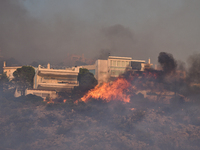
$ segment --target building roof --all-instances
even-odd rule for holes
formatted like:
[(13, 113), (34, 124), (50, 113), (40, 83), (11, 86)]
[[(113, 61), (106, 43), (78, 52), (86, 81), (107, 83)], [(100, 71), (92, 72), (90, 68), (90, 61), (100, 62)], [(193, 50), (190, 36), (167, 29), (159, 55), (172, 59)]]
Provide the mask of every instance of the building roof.
[(2, 68), (5, 69), (15, 69), (23, 67), (21, 66), (11, 66), (7, 67), (8, 66)]
[(140, 62), (145, 63), (145, 60), (131, 60), (131, 62)]
[(76, 67), (72, 68), (60, 69), (54, 69), (50, 68), (50, 63), (49, 66), (47, 68), (43, 68), (40, 64), (37, 69), (38, 74), (49, 75), (59, 76), (74, 75), (78, 75), (79, 71), (80, 70)]
[(129, 57), (125, 57), (113, 56), (109, 56), (108, 59), (124, 59), (131, 60), (133, 58)]
[(89, 70), (94, 70), (95, 69), (95, 65), (84, 65), (80, 66), (76, 66), (79, 68), (85, 68)]
[(129, 60), (133, 62), (140, 62), (144, 63), (146, 61), (144, 60), (134, 60), (130, 57), (125, 57), (113, 56), (109, 56), (108, 59), (120, 59)]

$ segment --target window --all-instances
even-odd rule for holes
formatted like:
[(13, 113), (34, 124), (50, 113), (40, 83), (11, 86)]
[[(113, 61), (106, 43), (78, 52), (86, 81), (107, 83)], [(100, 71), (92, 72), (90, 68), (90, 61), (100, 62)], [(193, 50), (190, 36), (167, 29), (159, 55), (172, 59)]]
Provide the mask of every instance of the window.
[(111, 70), (111, 75), (117, 76), (121, 74), (122, 73), (124, 72), (120, 70)]
[(117, 61), (117, 66), (121, 66), (121, 61)]
[(113, 65), (111, 66), (116, 66), (116, 61), (113, 61)]
[(111, 63), (114, 61), (110, 60), (110, 66), (114, 65)]
[(124, 61), (122, 61), (122, 67), (125, 67), (126, 66)]
[(111, 75), (115, 75), (116, 73), (116, 71), (115, 70), (111, 70)]
[[(95, 74), (95, 69), (93, 70), (89, 70), (89, 72), (91, 72), (94, 76)], [(76, 79), (77, 79), (77, 78), (76, 77)]]
[(141, 70), (141, 62), (131, 62), (131, 65), (132, 69), (137, 70)]

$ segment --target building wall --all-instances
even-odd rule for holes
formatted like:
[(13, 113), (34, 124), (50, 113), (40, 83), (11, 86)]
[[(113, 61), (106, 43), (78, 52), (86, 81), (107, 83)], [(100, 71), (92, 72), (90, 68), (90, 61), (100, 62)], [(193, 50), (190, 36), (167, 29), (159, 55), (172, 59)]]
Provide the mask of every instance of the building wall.
[(95, 78), (97, 79), (98, 83), (107, 82), (109, 78), (115, 78), (122, 74), (127, 70), (125, 69), (132, 69), (131, 62), (136, 62), (140, 64), (141, 64), (140, 71), (144, 70), (144, 65), (145, 61), (143, 60), (132, 60), (132, 58), (130, 57), (123, 57), (109, 56), (107, 60), (97, 60), (95, 63)]
[(130, 68), (131, 66), (130, 67), (130, 62), (131, 58), (129, 57), (125, 58), (127, 57), (109, 57), (108, 60), (108, 68), (110, 77), (117, 77), (121, 74), (125, 72), (126, 68)]
[(3, 67), (3, 72), (6, 73), (6, 74), (9, 79), (10, 80), (14, 79), (13, 73), (19, 68), (23, 67), (22, 66), (19, 66), (15, 67)]
[(79, 68), (73, 67), (75, 68), (59, 69), (51, 69), (49, 64), (47, 68), (42, 68), (40, 65), (37, 69), (34, 79), (34, 83), (33, 87), (34, 89), (47, 90), (63, 91), (74, 88), (74, 86), (78, 86), (79, 85), (77, 79), (79, 71)]
[(79, 85), (77, 78), (78, 76), (79, 70), (80, 69), (76, 67), (63, 69), (56, 69), (50, 68), (50, 63), (49, 65), (48, 63), (47, 68), (45, 68), (39, 65), (37, 69), (36, 67), (36, 72), (34, 78), (34, 80), (33, 89), (27, 89), (26, 91), (26, 95), (31, 94), (39, 96), (43, 98), (45, 98), (48, 96), (54, 99), (58, 96), (57, 93), (57, 92), (66, 91), (73, 89), (74, 87)]
[(58, 96), (57, 95), (56, 91), (42, 90), (32, 90), (28, 89), (25, 91), (25, 95), (26, 95), (30, 94), (42, 97), (44, 100), (46, 97), (50, 97), (54, 99)]
[(97, 79), (98, 83), (107, 82), (109, 77), (108, 70), (108, 60), (97, 60), (95, 63), (95, 78)]

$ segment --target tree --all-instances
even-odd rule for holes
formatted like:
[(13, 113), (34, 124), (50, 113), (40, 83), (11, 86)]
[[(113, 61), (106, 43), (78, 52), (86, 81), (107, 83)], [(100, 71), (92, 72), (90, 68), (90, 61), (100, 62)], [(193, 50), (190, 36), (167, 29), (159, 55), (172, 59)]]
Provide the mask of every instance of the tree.
[(4, 91), (8, 89), (9, 85), (9, 79), (6, 74), (7, 73), (3, 73), (0, 77), (0, 91), (4, 92)]
[(84, 92), (85, 92), (93, 88), (97, 85), (97, 81), (94, 76), (90, 71), (89, 73), (89, 70), (84, 68), (80, 68), (78, 76), (79, 85), (79, 89)]
[(33, 80), (35, 73), (35, 69), (33, 67), (29, 66), (22, 66), (22, 67), (17, 69), (13, 74), (14, 78), (12, 81), (13, 81), (16, 87), (20, 92), (21, 90), (21, 94), (24, 95), (25, 95), (25, 91), (28, 87), (29, 88), (33, 86)]

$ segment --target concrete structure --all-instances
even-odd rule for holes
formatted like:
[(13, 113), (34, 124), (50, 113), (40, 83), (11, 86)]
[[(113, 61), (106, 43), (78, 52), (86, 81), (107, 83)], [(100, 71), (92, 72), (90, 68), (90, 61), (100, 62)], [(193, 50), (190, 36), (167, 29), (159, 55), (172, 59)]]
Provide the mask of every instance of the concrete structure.
[(6, 63), (4, 60), (3, 73), (7, 73), (6, 74), (10, 81), (11, 80), (14, 78), (13, 74), (17, 69), (23, 67), (21, 66), (14, 66), (8, 67), (7, 68)]
[(45, 98), (48, 96), (50, 96), (52, 98), (56, 98), (56, 93), (59, 92), (67, 91), (72, 89), (76, 86), (80, 85), (79, 84), (77, 79), (79, 71), (79, 68), (76, 67), (63, 69), (54, 69), (50, 68), (50, 63), (49, 65), (48, 63), (47, 68), (45, 68), (40, 65), (37, 67), (34, 79), (33, 91), (32, 89), (26, 90), (26, 95), (29, 94), (33, 94)]
[(95, 64), (93, 65), (89, 65), (77, 66), (77, 68), (85, 68), (89, 70), (89, 72), (93, 73), (94, 76), (95, 74)]
[(78, 77), (79, 70), (77, 67), (62, 69), (51, 69), (50, 67), (50, 63), (49, 65), (48, 63), (47, 68), (44, 68), (39, 65), (37, 69), (36, 68), (36, 73), (34, 79), (34, 84), (33, 89), (49, 90), (62, 91), (66, 91), (66, 90), (74, 88), (74, 87), (79, 85), (77, 79), (77, 75)]
[(109, 78), (115, 78), (119, 76), (120, 74), (124, 73), (126, 69), (130, 69), (143, 71), (144, 70), (145, 62), (144, 60), (134, 60), (130, 57), (125, 57), (109, 56), (107, 60), (97, 60), (95, 63), (95, 77), (98, 81), (98, 83), (107, 82)]
[(42, 90), (32, 89), (28, 89), (25, 91), (25, 95), (31, 94), (42, 97), (44, 99), (46, 99), (46, 97), (50, 97), (50, 98), (54, 99), (58, 96), (56, 91), (51, 90), (53, 91), (49, 90)]

